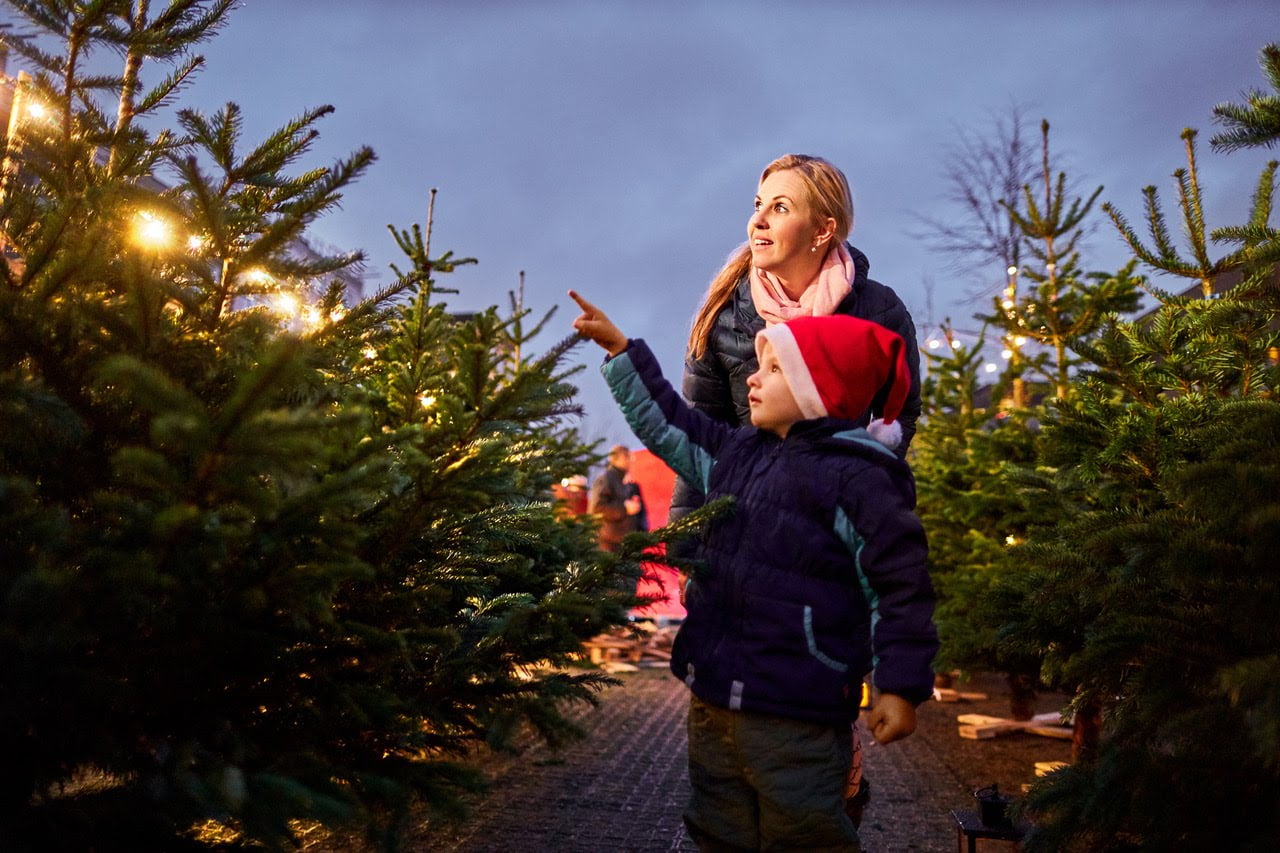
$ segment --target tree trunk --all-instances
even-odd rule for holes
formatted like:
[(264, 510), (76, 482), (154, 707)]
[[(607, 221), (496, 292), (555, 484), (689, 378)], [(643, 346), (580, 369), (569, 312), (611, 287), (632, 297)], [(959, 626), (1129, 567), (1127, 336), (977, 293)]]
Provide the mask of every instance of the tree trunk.
[(1010, 715), (1012, 719), (1020, 721), (1030, 720), (1035, 714), (1035, 703), (1036, 695), (1034, 678), (1028, 675), (1020, 673), (1008, 673), (1007, 680), (1010, 690)]
[(1082, 758), (1095, 751), (1100, 741), (1102, 716), (1100, 703), (1095, 699), (1091, 699), (1082, 706), (1075, 716), (1073, 726), (1071, 757), (1072, 763), (1076, 763)]

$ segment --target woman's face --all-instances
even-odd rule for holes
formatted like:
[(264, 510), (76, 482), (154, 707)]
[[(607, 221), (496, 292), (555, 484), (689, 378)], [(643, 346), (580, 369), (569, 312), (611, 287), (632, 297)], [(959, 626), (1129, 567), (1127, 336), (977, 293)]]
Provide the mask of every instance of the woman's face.
[(748, 239), (754, 266), (777, 275), (785, 281), (789, 271), (793, 274), (809, 268), (816, 255), (825, 252), (825, 244), (815, 252), (814, 247), (820, 236), (820, 229), (807, 202), (803, 181), (793, 169), (774, 171), (761, 181), (755, 201), (755, 210), (748, 222)]

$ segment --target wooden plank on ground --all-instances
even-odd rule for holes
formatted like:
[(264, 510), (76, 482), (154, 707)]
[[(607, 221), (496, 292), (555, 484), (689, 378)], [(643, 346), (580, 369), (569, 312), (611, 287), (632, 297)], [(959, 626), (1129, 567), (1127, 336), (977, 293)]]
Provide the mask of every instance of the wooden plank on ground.
[(1058, 712), (1048, 712), (1034, 716), (1031, 720), (1022, 721), (980, 714), (963, 714), (957, 716), (960, 737), (968, 739), (987, 739), (1018, 731), (1028, 731), (1035, 734), (1044, 734), (1051, 729), (1065, 729), (1069, 738), (1071, 729), (1058, 725), (1062, 715)]

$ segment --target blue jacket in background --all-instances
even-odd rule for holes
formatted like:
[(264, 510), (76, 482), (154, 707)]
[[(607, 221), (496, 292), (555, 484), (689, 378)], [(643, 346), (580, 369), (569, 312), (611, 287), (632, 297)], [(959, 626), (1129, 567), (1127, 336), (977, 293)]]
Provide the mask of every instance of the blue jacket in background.
[(638, 339), (601, 369), (636, 436), (680, 475), (703, 488), (709, 501), (728, 494), (736, 498), (733, 513), (709, 524), (701, 543), (706, 566), (686, 588), (687, 615), (674, 644), (671, 669), (701, 699), (717, 706), (819, 722), (847, 722), (857, 717), (862, 677), (873, 668), (876, 687), (918, 703), (931, 695), (937, 636), (932, 620), (934, 594), (925, 568), (926, 536), (914, 509), (914, 484), (905, 463), (851, 421), (825, 418), (795, 423), (785, 439), (753, 427), (731, 427), (689, 407), (664, 378), (648, 346)]

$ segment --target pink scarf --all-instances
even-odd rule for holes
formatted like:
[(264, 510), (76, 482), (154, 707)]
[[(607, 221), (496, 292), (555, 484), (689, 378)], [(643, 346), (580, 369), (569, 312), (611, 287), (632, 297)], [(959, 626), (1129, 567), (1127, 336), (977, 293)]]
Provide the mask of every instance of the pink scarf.
[(856, 268), (849, 253), (842, 241), (832, 241), (835, 245), (826, 255), (818, 275), (800, 295), (799, 301), (791, 300), (773, 275), (753, 266), (750, 271), (752, 301), (757, 312), (769, 326), (800, 316), (821, 316), (833, 314), (839, 304), (851, 290)]

